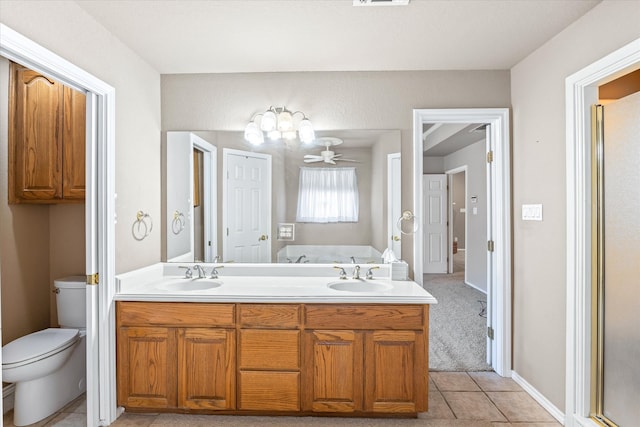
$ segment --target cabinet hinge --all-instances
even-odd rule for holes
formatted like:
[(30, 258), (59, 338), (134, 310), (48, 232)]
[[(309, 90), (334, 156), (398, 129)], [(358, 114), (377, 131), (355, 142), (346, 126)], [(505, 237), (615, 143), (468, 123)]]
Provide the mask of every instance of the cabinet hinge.
[(493, 252), (494, 252), (494, 242), (493, 240), (489, 240), (488, 243), (488, 251)]
[(487, 329), (487, 335), (489, 339), (493, 340), (494, 338), (494, 330), (490, 325)]
[(89, 285), (98, 285), (99, 281), (99, 273), (93, 273), (95, 274), (87, 275), (86, 278), (86, 284)]
[(493, 155), (493, 151), (489, 151), (488, 153), (487, 151), (487, 161), (488, 163), (492, 163), (493, 161), (494, 156)]

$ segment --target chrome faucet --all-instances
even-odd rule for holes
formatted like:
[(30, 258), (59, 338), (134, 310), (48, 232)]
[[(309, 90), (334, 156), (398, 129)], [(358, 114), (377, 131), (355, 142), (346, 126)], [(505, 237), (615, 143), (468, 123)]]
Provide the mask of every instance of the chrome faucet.
[(185, 274), (185, 278), (189, 279), (193, 277), (193, 273), (191, 269), (191, 267), (187, 266), (179, 266), (179, 268), (184, 269), (186, 269)]
[(193, 269), (197, 271), (198, 273), (198, 277), (199, 279), (204, 278), (206, 278), (206, 273), (202, 267), (199, 265), (197, 264), (193, 266)]
[(347, 279), (347, 275), (346, 272), (343, 267), (337, 266), (332, 267), (339, 270), (339, 278), (343, 280), (345, 280)]
[(381, 267), (377, 266), (373, 266), (368, 269), (366, 275), (366, 279), (370, 280), (373, 279), (373, 271), (374, 269), (378, 269)]
[(355, 265), (353, 272), (353, 274), (352, 278), (355, 280), (359, 280), (360, 278), (360, 267), (359, 265)]
[(214, 266), (212, 269), (210, 277), (212, 279), (217, 279), (219, 273), (217, 269), (222, 268), (224, 268), (224, 266), (220, 265), (218, 266)]
[(350, 257), (351, 261), (352, 264), (356, 264), (356, 261), (354, 256), (352, 256)]
[(304, 255), (299, 256), (295, 262), (296, 263), (300, 263), (303, 258), (306, 258), (306, 255), (302, 254)]

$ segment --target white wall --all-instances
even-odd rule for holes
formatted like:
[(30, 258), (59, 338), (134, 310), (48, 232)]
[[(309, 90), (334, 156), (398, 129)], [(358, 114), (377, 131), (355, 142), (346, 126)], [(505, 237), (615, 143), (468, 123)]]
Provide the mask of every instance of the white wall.
[[(0, 18), (1, 22), (113, 86), (116, 91), (116, 211), (118, 219), (116, 226), (116, 271), (121, 272), (149, 264), (160, 260), (160, 94), (160, 75), (131, 50), (99, 24), (73, 1), (2, 1), (0, 5)], [(148, 212), (158, 225), (150, 236), (139, 242), (132, 237), (131, 228), (138, 209)]]
[[(514, 320), (514, 370), (560, 409), (564, 408), (565, 386), (565, 344), (566, 266), (565, 262), (566, 236), (565, 98), (565, 78), (640, 36), (640, 4), (636, 1), (604, 1), (512, 68), (513, 143), (514, 257)], [(543, 222), (524, 222), (520, 219), (521, 204), (542, 203), (544, 215)]]
[[(401, 151), (403, 168), (402, 181), (402, 209), (413, 209), (413, 172), (410, 166), (413, 161), (412, 110), (416, 108), (449, 108), (506, 107), (510, 105), (509, 71), (424, 71), (402, 72), (333, 72), (167, 75), (162, 75), (162, 130), (242, 130), (252, 115), (272, 105), (285, 105), (291, 109), (304, 111), (318, 130), (355, 129), (399, 129), (402, 133)], [(413, 238), (403, 235), (402, 246), (403, 259), (413, 260)]]
[[(116, 88), (116, 182), (118, 222), (116, 226), (116, 269), (123, 271), (160, 261), (160, 233), (158, 227), (144, 242), (136, 242), (131, 235), (131, 228), (137, 209), (149, 212), (159, 226), (160, 214), (160, 75), (134, 53), (97, 23), (73, 1), (1, 1), (0, 6), (0, 22), (13, 29)], [(7, 81), (8, 61), (2, 59), (2, 87), (0, 101), (0, 169), (0, 224), (2, 251), (3, 341), (7, 342), (24, 334), (53, 325), (56, 321), (50, 289), (53, 278), (84, 271), (84, 218), (82, 206), (7, 206)]]
[[(466, 254), (466, 269), (465, 282), (477, 288), (486, 292), (487, 288), (487, 208), (486, 165), (486, 142), (482, 140), (444, 157), (443, 161), (445, 172), (466, 165), (467, 167), (467, 184), (468, 184), (466, 201), (467, 217)], [(477, 203), (471, 203), (471, 196), (477, 196)], [(475, 216), (472, 211), (474, 207), (478, 208)]]

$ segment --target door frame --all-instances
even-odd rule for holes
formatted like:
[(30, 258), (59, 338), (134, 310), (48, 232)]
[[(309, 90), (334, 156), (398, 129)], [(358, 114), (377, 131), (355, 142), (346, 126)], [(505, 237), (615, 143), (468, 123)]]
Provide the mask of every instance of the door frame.
[(115, 321), (111, 303), (115, 292), (115, 88), (10, 28), (0, 22), (0, 55), (53, 78), (63, 83), (87, 92), (86, 194), (85, 209), (86, 267), (88, 279), (93, 273), (99, 273), (99, 284), (87, 285), (87, 425), (108, 425), (116, 419), (115, 368), (115, 334), (110, 326)]
[[(204, 252), (204, 261), (209, 263), (214, 262), (214, 258), (217, 254), (218, 241), (217, 224), (217, 147), (209, 142), (192, 133), (191, 141), (192, 147), (203, 153), (203, 163), (202, 167), (203, 173), (203, 223), (204, 221), (203, 233), (205, 241)], [(192, 252), (195, 254), (193, 246), (194, 237), (192, 237)], [(192, 218), (195, 216), (192, 208)], [(211, 244), (206, 244), (208, 240)]]
[(590, 105), (598, 103), (598, 86), (613, 80), (640, 67), (640, 37), (626, 45), (568, 77), (565, 83), (566, 115), (566, 208), (567, 212), (566, 259), (567, 276), (566, 337), (565, 426), (600, 426), (589, 417), (591, 406), (591, 346), (592, 342), (591, 259), (592, 238), (591, 231), (591, 192), (592, 184), (591, 161), (591, 135)]
[[(413, 109), (413, 199), (414, 213), (419, 220), (424, 217), (422, 210), (423, 187), (422, 183), (423, 165), (423, 123), (471, 123), (490, 124), (487, 136), (488, 144), (493, 152), (493, 162), (489, 165), (493, 175), (488, 188), (492, 195), (488, 208), (488, 238), (494, 242), (494, 252), (487, 252), (487, 284), (488, 320), (494, 331), (494, 338), (491, 342), (491, 365), (495, 372), (504, 377), (511, 377), (512, 328), (511, 249), (511, 198), (509, 112), (509, 108), (481, 108), (477, 109)], [(421, 231), (413, 235), (414, 260), (413, 258), (414, 280), (422, 286), (423, 278), (422, 260), (423, 256), (423, 240)]]
[(464, 188), (465, 192), (465, 217), (464, 221), (465, 237), (465, 262), (464, 279), (466, 284), (467, 270), (467, 253), (466, 249), (467, 245), (466, 243), (468, 234), (468, 224), (467, 199), (468, 177), (468, 165), (464, 165), (444, 172), (447, 176), (448, 194), (448, 222), (450, 225), (448, 228), (448, 237), (449, 241), (448, 250), (448, 256), (449, 260), (448, 265), (448, 273), (453, 273), (453, 237), (454, 239), (453, 220), (454, 215), (452, 194), (453, 192), (453, 175), (464, 172), (465, 174)]
[[(393, 211), (392, 194), (395, 190), (393, 185), (394, 181), (392, 176), (393, 168), (393, 162), (397, 159), (400, 163), (400, 182), (401, 180), (402, 161), (400, 152), (387, 154), (387, 235), (387, 247), (393, 247), (393, 241), (389, 241), (394, 237), (397, 228), (396, 224), (400, 215), (397, 218), (392, 215)], [(394, 251), (394, 255), (400, 260), (402, 257), (401, 247), (402, 245), (400, 240), (398, 247), (400, 251)], [(402, 240), (402, 233), (398, 231), (398, 237)], [(397, 210), (401, 211), (401, 206), (397, 206)], [(402, 187), (401, 186), (401, 182), (397, 183)], [(400, 192), (401, 194), (401, 187)]]
[(226, 204), (228, 193), (228, 156), (231, 155), (245, 156), (263, 159), (267, 161), (267, 185), (269, 192), (267, 199), (266, 197), (267, 208), (269, 215), (267, 222), (269, 229), (267, 244), (267, 251), (270, 260), (272, 257), (272, 195), (272, 156), (268, 154), (252, 152), (228, 148), (223, 148), (223, 164), (222, 175), (223, 179), (222, 188), (222, 203), (223, 207), (222, 212), (222, 235), (223, 249), (222, 251), (223, 257), (228, 257), (228, 235), (226, 231), (228, 226), (228, 216)]

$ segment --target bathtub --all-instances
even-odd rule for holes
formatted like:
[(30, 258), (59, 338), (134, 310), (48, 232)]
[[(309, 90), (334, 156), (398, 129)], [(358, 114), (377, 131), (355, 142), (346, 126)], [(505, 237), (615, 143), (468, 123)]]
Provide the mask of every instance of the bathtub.
[(304, 263), (355, 263), (359, 264), (374, 263), (382, 263), (381, 253), (372, 246), (362, 245), (288, 245), (277, 251), (277, 263), (294, 263), (303, 255), (299, 262)]

